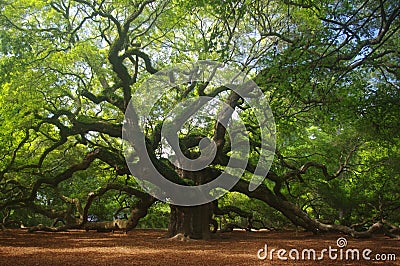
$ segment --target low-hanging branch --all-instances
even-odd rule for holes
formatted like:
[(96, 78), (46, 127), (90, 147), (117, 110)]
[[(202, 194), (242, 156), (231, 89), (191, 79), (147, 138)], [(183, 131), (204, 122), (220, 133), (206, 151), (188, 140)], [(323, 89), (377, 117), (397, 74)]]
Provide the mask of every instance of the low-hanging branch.
[(92, 152), (88, 153), (83, 160), (79, 163), (73, 165), (61, 173), (57, 174), (55, 177), (43, 178), (38, 179), (33, 186), (30, 197), (29, 196), (28, 200), (32, 201), (36, 198), (39, 188), (44, 184), (48, 184), (55, 187), (56, 186), (63, 181), (64, 181), (72, 177), (75, 172), (85, 170), (90, 167), (91, 163), (96, 159), (98, 158), (98, 155), (101, 149), (97, 149)]
[(21, 204), (28, 204), (33, 202), (37, 197), (38, 190), (45, 184), (55, 187), (63, 181), (67, 180), (73, 176), (76, 172), (85, 170), (90, 167), (91, 163), (97, 158), (100, 151), (100, 149), (96, 149), (85, 156), (85, 157), (80, 163), (74, 164), (62, 172), (58, 174), (53, 177), (44, 177), (40, 178), (33, 184), (31, 189), (24, 187), (26, 191), (30, 190), (28, 197), (17, 198), (13, 198), (4, 202), (4, 203), (0, 204), (0, 208), (4, 208), (8, 206), (16, 205)]
[(83, 210), (83, 215), (82, 225), (87, 222), (88, 214), (88, 212), (91, 206), (94, 199), (103, 195), (107, 192), (111, 190), (123, 191), (124, 192), (128, 194), (136, 197), (140, 199), (144, 199), (150, 197), (152, 197), (151, 196), (130, 186), (120, 184), (116, 183), (110, 183), (102, 187), (95, 192), (91, 192), (88, 196), (87, 201)]

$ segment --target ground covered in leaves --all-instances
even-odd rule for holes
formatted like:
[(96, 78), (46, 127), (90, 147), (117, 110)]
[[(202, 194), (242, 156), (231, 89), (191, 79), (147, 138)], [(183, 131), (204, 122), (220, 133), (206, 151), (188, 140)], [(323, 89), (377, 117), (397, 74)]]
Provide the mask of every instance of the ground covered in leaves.
[[(0, 265), (289, 265), (400, 265), (400, 240), (381, 236), (375, 236), (370, 239), (354, 239), (350, 237), (336, 234), (331, 234), (316, 236), (309, 233), (289, 231), (279, 232), (253, 232), (235, 231), (231, 233), (216, 234), (214, 238), (208, 241), (192, 240), (180, 241), (176, 239), (158, 239), (166, 232), (159, 230), (134, 230), (127, 234), (117, 233), (103, 233), (79, 231), (56, 233), (42, 232), (28, 233), (24, 230), (7, 230), (0, 233)], [(260, 260), (257, 256), (259, 249), (265, 249), (266, 245), (268, 250), (266, 260)], [(309, 260), (307, 250), (316, 250), (316, 260)], [(372, 253), (367, 254), (370, 259), (369, 261), (363, 259), (362, 252), (366, 249), (370, 249)], [(355, 249), (359, 250), (360, 260), (352, 259), (352, 252)], [(281, 257), (287, 257), (287, 261), (279, 260), (278, 255), (278, 249), (286, 250)], [(339, 249), (337, 240), (341, 237), (345, 237), (341, 241), (340, 246), (347, 241), (347, 245)], [(296, 249), (299, 253), (299, 260), (292, 260), (289, 255), (296, 256)], [(318, 260), (323, 249), (327, 249), (322, 259)], [(379, 261), (375, 259), (387, 257), (386, 261)], [(265, 256), (264, 250), (258, 253), (261, 257)], [(329, 247), (331, 247), (331, 256), (329, 256)], [(336, 260), (331, 259), (336, 255)], [(301, 258), (304, 251), (304, 259)], [(392, 261), (396, 255), (396, 260)], [(346, 251), (348, 255), (346, 260)]]

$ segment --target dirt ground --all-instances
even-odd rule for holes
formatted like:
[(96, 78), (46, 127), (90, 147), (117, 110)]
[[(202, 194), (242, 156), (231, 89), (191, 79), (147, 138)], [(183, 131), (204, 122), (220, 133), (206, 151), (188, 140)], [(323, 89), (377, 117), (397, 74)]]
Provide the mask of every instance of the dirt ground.
[[(354, 239), (348, 236), (333, 234), (316, 236), (309, 233), (288, 231), (280, 232), (253, 232), (235, 231), (231, 233), (220, 234), (208, 241), (198, 240), (182, 241), (167, 239), (158, 239), (166, 232), (159, 230), (133, 230), (126, 235), (121, 233), (104, 233), (77, 231), (58, 233), (39, 232), (29, 233), (23, 230), (9, 230), (0, 233), (0, 265), (126, 265), (289, 265), (400, 265), (400, 240), (381, 236), (376, 236), (370, 239)], [(316, 250), (316, 260), (309, 260), (308, 253), (312, 257), (312, 253), (307, 252), (312, 249)], [(278, 256), (278, 249), (286, 250), (286, 254), (281, 251), (281, 258), (287, 257), (286, 261), (280, 260)], [(257, 256), (258, 251), (260, 257), (265, 256), (265, 247), (267, 247), (267, 255), (265, 260), (260, 260)], [(341, 236), (347, 239), (347, 245), (339, 248), (346, 240), (337, 241)], [(318, 260), (323, 249), (327, 249), (322, 259)], [(357, 253), (352, 253), (357, 248), (361, 259), (357, 260)], [(296, 251), (299, 251), (299, 260), (290, 259), (296, 257)], [(376, 258), (386, 258), (387, 260), (378, 262)], [(369, 262), (362, 257), (365, 251), (365, 257), (370, 258)], [(304, 259), (301, 258), (304, 251)]]

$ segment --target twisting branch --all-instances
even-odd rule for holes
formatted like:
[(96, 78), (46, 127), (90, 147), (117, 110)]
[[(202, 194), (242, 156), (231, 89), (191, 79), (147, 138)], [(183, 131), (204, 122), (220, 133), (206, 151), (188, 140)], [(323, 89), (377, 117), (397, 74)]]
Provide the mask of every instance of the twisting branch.
[(157, 70), (153, 67), (149, 56), (145, 53), (136, 48), (134, 49), (130, 49), (127, 51), (125, 53), (121, 58), (124, 59), (134, 55), (141, 58), (144, 61), (146, 69), (150, 74), (153, 74), (157, 72), (159, 70)]
[(98, 155), (101, 149), (97, 149), (92, 152), (88, 153), (85, 157), (80, 163), (72, 165), (67, 169), (61, 173), (60, 173), (54, 177), (50, 178), (41, 178), (35, 182), (32, 189), (30, 197), (29, 196), (28, 201), (32, 201), (36, 198), (38, 190), (43, 184), (47, 184), (51, 185), (55, 187), (56, 186), (63, 181), (68, 179), (72, 177), (74, 173), (80, 171), (85, 170), (90, 167), (91, 163), (96, 159), (98, 158)]
[(101, 196), (105, 194), (107, 192), (111, 190), (115, 190), (122, 191), (128, 194), (136, 197), (142, 199), (148, 197), (149, 195), (145, 193), (133, 188), (133, 187), (115, 183), (111, 183), (102, 187), (95, 192), (91, 192), (88, 196), (87, 201), (83, 209), (83, 214), (82, 225), (87, 222), (88, 216), (88, 212), (93, 202), (96, 198)]
[[(83, 211), (83, 218), (81, 222), (80, 227), (85, 226), (86, 222), (87, 224), (88, 212), (94, 199), (103, 195), (110, 190), (115, 190), (122, 191), (128, 194), (139, 198), (139, 202), (134, 206), (132, 208), (129, 220), (125, 225), (125, 230), (128, 231), (136, 227), (140, 219), (146, 216), (148, 209), (156, 200), (155, 198), (148, 194), (140, 191), (130, 186), (120, 184), (112, 183), (113, 184), (108, 184), (104, 186), (95, 192), (89, 193), (87, 201)], [(119, 224), (116, 224), (117, 229)]]
[(14, 163), (18, 152), (25, 144), (29, 139), (30, 135), (29, 133), (29, 129), (26, 129), (25, 132), (25, 136), (21, 141), (13, 152), (12, 151), (12, 156), (10, 161), (6, 167), (1, 171), (0, 172), (0, 182), (3, 178), (5, 173), (7, 173), (12, 167)]
[(300, 175), (305, 174), (310, 167), (314, 167), (317, 168), (321, 170), (326, 180), (329, 181), (334, 179), (338, 177), (345, 171), (346, 171), (348, 164), (352, 156), (356, 151), (360, 145), (361, 144), (356, 144), (350, 151), (346, 157), (345, 161), (339, 165), (339, 166), (337, 170), (334, 174), (329, 174), (326, 165), (319, 163), (311, 161), (307, 162), (300, 167), (299, 170), (290, 172), (285, 175), (285, 177), (293, 174)]

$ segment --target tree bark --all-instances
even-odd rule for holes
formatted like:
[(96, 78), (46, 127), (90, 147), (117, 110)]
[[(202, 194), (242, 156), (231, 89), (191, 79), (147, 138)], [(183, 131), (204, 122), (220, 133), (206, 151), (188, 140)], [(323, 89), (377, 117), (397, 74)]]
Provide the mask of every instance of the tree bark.
[(171, 210), (170, 215), (170, 221), (168, 230), (167, 237), (172, 237), (178, 234), (182, 234), (188, 237), (195, 239), (210, 239), (211, 235), (210, 229), (210, 225), (212, 216), (212, 203), (208, 203), (203, 205), (191, 207), (185, 207), (170, 205)]
[(135, 228), (138, 224), (139, 220), (147, 215), (148, 209), (156, 200), (155, 198), (149, 195), (147, 195), (140, 199), (140, 200), (136, 206), (132, 209), (128, 222), (126, 230), (129, 231)]

